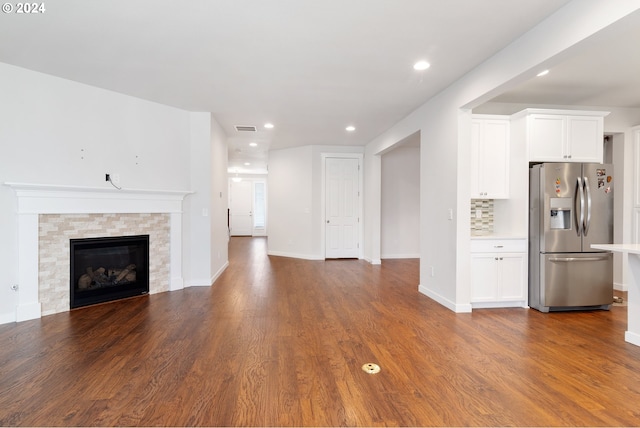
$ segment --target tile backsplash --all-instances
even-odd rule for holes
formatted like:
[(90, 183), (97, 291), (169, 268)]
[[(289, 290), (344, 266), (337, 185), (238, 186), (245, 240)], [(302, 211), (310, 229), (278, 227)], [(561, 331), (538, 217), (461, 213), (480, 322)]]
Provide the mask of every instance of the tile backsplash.
[[(471, 234), (484, 234), (493, 232), (493, 199), (471, 199)], [(477, 214), (480, 209), (481, 215), (478, 219)]]

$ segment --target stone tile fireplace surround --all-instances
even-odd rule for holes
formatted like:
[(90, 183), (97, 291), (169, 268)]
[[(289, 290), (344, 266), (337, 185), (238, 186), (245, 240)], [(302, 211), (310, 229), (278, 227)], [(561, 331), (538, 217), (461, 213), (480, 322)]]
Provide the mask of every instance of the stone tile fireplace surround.
[(70, 294), (70, 239), (143, 235), (149, 235), (149, 293), (152, 294), (169, 290), (169, 215), (162, 213), (134, 213), (128, 214), (115, 213), (111, 214), (39, 214), (39, 298), (43, 316), (69, 310)]
[(16, 320), (21, 321), (69, 310), (70, 290), (69, 239), (81, 238), (136, 235), (149, 235), (150, 245), (149, 258), (150, 294), (183, 288), (182, 267), (182, 201), (189, 191), (127, 190), (17, 183), (4, 183), (15, 190), (18, 201), (18, 267), (19, 293)]

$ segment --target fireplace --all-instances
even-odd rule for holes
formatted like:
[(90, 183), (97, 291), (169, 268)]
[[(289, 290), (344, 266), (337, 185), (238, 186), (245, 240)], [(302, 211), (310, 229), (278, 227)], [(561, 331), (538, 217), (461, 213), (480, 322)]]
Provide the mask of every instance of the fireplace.
[(127, 236), (75, 239), (70, 239), (70, 309), (149, 293), (149, 235), (138, 235), (136, 236)]
[(126, 234), (149, 235), (149, 294), (183, 289), (182, 245), (183, 201), (193, 191), (149, 189), (126, 189), (118, 190), (113, 188), (5, 182), (4, 184), (14, 190), (17, 199), (18, 241), (18, 274), (15, 318), (0, 318), (0, 324), (9, 321), (24, 321), (70, 310), (70, 278), (76, 275), (70, 269), (70, 239), (95, 237), (97, 232), (104, 236), (121, 236)]

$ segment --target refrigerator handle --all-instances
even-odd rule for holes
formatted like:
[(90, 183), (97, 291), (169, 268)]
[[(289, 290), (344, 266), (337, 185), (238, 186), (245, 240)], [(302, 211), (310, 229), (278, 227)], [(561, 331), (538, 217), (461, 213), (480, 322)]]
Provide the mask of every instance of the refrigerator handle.
[(584, 183), (584, 187), (586, 195), (586, 202), (587, 210), (586, 217), (584, 225), (584, 236), (587, 236), (590, 224), (591, 216), (591, 208), (592, 204), (590, 188), (589, 183), (587, 177), (583, 177)]
[[(576, 232), (578, 236), (581, 236), (584, 222), (584, 195), (582, 187), (582, 179), (578, 176), (577, 181), (574, 203), (574, 205), (576, 228)], [(576, 206), (578, 201), (579, 198), (580, 204), (580, 209), (578, 210)]]
[(605, 256), (583, 257), (552, 257), (548, 259), (551, 262), (579, 262), (598, 261), (602, 261), (607, 260), (609, 256), (607, 255), (603, 255)]

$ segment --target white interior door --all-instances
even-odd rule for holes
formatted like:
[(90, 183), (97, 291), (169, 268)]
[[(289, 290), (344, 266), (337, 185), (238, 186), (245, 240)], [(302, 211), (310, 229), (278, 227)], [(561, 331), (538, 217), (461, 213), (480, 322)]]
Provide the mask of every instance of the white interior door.
[(230, 213), (230, 232), (231, 236), (251, 236), (253, 228), (252, 211), (252, 182), (244, 180), (237, 182), (230, 181), (229, 203)]
[(325, 164), (325, 203), (326, 207), (325, 218), (326, 223), (325, 234), (325, 258), (357, 258), (359, 254), (359, 160), (354, 158), (335, 158), (327, 157)]

